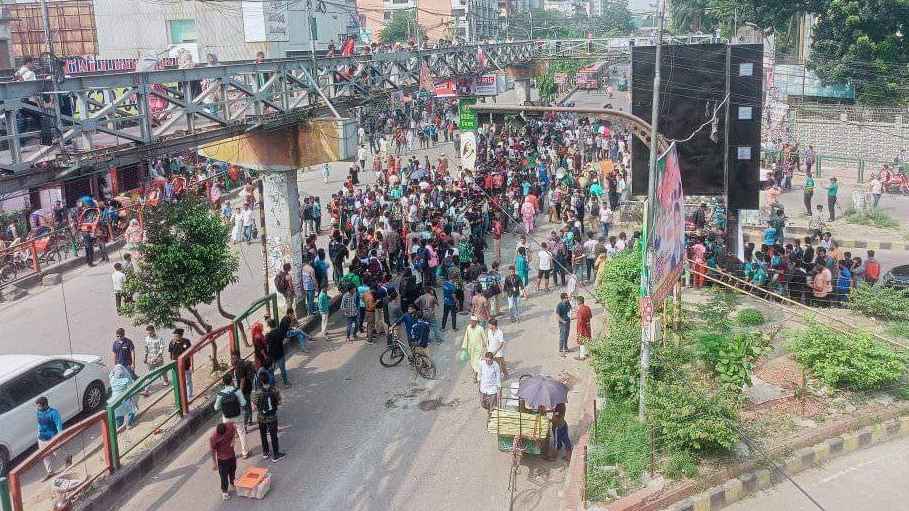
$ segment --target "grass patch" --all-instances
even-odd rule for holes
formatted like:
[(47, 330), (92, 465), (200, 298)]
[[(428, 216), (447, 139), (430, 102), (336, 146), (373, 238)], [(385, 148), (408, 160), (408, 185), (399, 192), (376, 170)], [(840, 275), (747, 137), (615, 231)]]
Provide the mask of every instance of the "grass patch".
[(649, 437), (646, 425), (639, 423), (631, 403), (608, 402), (604, 409), (599, 412), (595, 426), (592, 430), (592, 442), (588, 449), (587, 478), (588, 499), (601, 501), (610, 500), (610, 489), (614, 494), (623, 495), (629, 490), (639, 486), (642, 473), (647, 469), (650, 460)]
[(736, 323), (740, 326), (752, 327), (761, 325), (766, 321), (764, 316), (761, 311), (753, 308), (747, 308), (737, 312), (735, 319)]
[(847, 223), (859, 225), (871, 226), (888, 229), (895, 229), (899, 227), (899, 222), (880, 209), (874, 209), (859, 211), (851, 208), (846, 210), (844, 217)]

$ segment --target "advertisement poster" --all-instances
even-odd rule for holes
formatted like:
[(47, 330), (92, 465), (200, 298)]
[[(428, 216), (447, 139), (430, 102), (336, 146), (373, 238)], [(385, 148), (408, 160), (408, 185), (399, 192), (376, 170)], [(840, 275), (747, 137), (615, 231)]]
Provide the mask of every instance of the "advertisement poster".
[(474, 171), (477, 157), (477, 150), (476, 133), (471, 131), (461, 133), (460, 151), (461, 165), (464, 170)]
[(685, 206), (678, 157), (675, 142), (659, 159), (657, 165), (657, 184), (655, 202), (648, 207), (653, 208), (653, 231), (647, 233), (648, 245), (652, 252), (654, 258), (650, 264), (645, 263), (645, 272), (649, 267), (650, 296), (654, 304), (660, 304), (670, 292), (681, 274), (685, 257)]

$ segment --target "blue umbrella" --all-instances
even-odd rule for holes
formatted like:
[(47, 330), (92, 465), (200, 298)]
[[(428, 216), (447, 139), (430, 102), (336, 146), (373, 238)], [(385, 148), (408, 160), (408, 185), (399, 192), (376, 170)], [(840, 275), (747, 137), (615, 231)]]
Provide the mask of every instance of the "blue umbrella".
[(525, 380), (520, 385), (518, 393), (519, 398), (524, 401), (526, 409), (535, 410), (542, 406), (549, 410), (553, 409), (556, 405), (567, 402), (567, 396), (568, 390), (567, 386), (549, 376), (538, 375)]

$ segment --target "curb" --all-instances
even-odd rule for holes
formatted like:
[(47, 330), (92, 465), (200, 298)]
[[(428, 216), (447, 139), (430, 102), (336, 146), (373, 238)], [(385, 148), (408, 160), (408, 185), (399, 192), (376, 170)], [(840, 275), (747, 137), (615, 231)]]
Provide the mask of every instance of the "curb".
[(560, 511), (579, 511), (585, 509), (586, 497), (586, 453), (590, 435), (590, 430), (594, 420), (592, 409), (596, 400), (597, 388), (595, 377), (591, 376), (587, 382), (587, 387), (582, 406), (585, 411), (577, 426), (577, 430), (582, 432), (574, 446), (565, 479), (560, 506)]
[(785, 480), (783, 473), (793, 475), (817, 466), (829, 460), (885, 442), (909, 435), (909, 416), (901, 416), (884, 422), (865, 427), (857, 431), (843, 434), (813, 445), (799, 449), (776, 468), (766, 468), (750, 471), (696, 495), (687, 498), (667, 508), (670, 511), (709, 511), (718, 510)]
[[(124, 495), (128, 495), (130, 490), (147, 476), (159, 465), (169, 460), (186, 445), (198, 439), (197, 434), (204, 430), (215, 413), (211, 394), (203, 405), (194, 409), (172, 429), (164, 435), (160, 441), (134, 461), (122, 467), (117, 471), (102, 480), (100, 487), (88, 491), (83, 499), (73, 507), (79, 511), (105, 511), (117, 508)], [(301, 321), (300, 328), (308, 333), (318, 328), (321, 320), (318, 315), (310, 315)], [(331, 311), (335, 312), (340, 304), (341, 294), (332, 298)], [(297, 345), (292, 342), (287, 345)]]
[[(843, 240), (833, 239), (841, 248), (860, 249), (885, 250), (909, 251), (909, 243), (901, 242), (892, 242), (873, 240)], [(746, 242), (753, 242), (758, 245), (761, 241), (761, 236), (743, 233), (743, 240)], [(784, 238), (786, 242), (792, 242), (797, 239), (801, 240), (801, 238), (788, 237)]]

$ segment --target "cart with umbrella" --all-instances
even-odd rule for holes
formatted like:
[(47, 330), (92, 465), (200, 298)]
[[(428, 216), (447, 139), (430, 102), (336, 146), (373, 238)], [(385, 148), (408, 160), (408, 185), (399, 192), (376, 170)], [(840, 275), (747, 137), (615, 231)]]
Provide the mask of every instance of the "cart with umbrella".
[(490, 413), (487, 425), (488, 431), (495, 434), (499, 451), (512, 453), (512, 462), (508, 488), (513, 503), (518, 469), (523, 455), (541, 455), (545, 454), (551, 432), (551, 423), (547, 415), (558, 405), (566, 402), (568, 390), (566, 385), (548, 376), (539, 376), (522, 375), (519, 380), (500, 392), (497, 405)]

